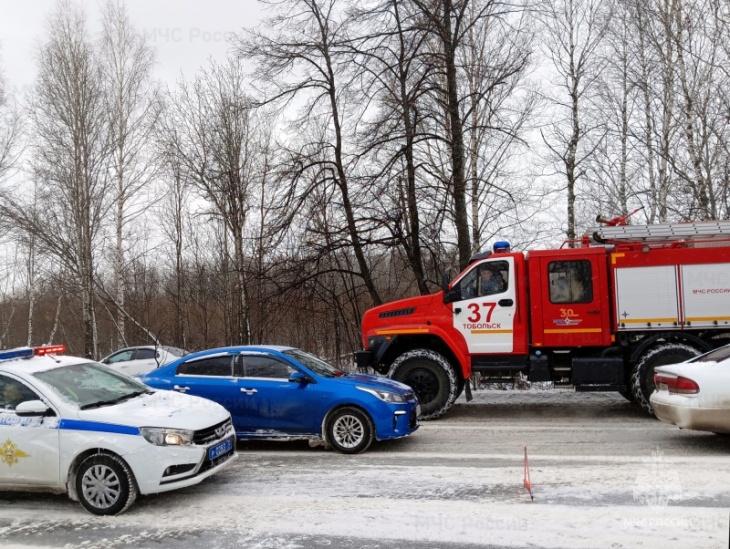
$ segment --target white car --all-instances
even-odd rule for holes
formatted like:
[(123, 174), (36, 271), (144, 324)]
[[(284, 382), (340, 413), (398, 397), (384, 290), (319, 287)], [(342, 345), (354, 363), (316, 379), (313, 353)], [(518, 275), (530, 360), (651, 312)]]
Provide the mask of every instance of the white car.
[(128, 347), (120, 350), (102, 359), (100, 362), (106, 364), (119, 371), (131, 376), (136, 376), (148, 373), (179, 358), (188, 354), (185, 350), (176, 347), (166, 346), (145, 345), (145, 346)]
[(708, 431), (720, 434), (730, 434), (730, 344), (677, 364), (656, 367), (654, 378), (656, 389), (649, 399), (658, 419), (685, 429)]
[(236, 458), (235, 435), (230, 415), (223, 407), (209, 400), (166, 391), (156, 391), (136, 380), (88, 359), (62, 356), (64, 346), (0, 350), (0, 490), (45, 490), (67, 494), (95, 515), (112, 515), (124, 511), (133, 503), (137, 495), (164, 492), (196, 484), (227, 466)]

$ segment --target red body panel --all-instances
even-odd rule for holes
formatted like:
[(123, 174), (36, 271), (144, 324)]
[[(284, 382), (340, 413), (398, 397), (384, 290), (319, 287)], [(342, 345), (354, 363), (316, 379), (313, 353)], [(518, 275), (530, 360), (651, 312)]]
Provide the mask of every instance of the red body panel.
[[(611, 303), (608, 292), (607, 257), (606, 248), (596, 247), (538, 251), (529, 252), (529, 291), (531, 306), (531, 340), (533, 346), (557, 348), (608, 346), (612, 340), (610, 321), (611, 315)], [(591, 299), (580, 303), (555, 303), (551, 302), (550, 281), (548, 274), (550, 265), (557, 261), (587, 261), (591, 269), (592, 288)]]

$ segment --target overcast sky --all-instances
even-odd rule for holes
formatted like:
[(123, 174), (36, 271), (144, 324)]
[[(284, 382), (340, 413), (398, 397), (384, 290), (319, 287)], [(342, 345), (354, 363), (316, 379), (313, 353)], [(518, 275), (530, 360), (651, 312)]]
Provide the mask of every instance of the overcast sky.
[[(157, 65), (154, 72), (156, 78), (172, 84), (178, 79), (181, 71), (189, 78), (200, 67), (206, 65), (209, 57), (223, 59), (228, 48), (226, 34), (257, 24), (259, 10), (257, 0), (125, 0), (131, 20), (136, 28), (147, 35), (156, 52)], [(49, 16), (56, 4), (56, 0), (7, 0), (2, 3), (2, 13), (0, 17), (0, 70), (4, 76), (8, 89), (19, 98), (34, 81), (36, 64), (35, 57), (38, 46), (45, 38)], [(100, 0), (74, 0), (86, 10), (90, 30), (95, 33), (99, 28)]]

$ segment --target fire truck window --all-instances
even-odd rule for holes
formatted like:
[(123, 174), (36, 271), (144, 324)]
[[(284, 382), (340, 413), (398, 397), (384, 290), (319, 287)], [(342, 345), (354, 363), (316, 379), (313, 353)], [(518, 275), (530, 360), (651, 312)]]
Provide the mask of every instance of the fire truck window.
[(509, 264), (505, 261), (483, 263), (470, 270), (459, 282), (461, 294), (461, 300), (471, 299), (480, 296), (485, 296), (497, 294), (504, 292), (508, 289), (509, 271)]
[(569, 261), (559, 261), (548, 263), (548, 276), (550, 287), (550, 301), (555, 304), (576, 303), (588, 303), (593, 300), (592, 273), (590, 261), (585, 260), (573, 260)]
[(477, 290), (478, 272), (476, 268), (474, 268), (465, 275), (459, 282), (461, 294), (461, 300), (469, 299), (473, 298), (477, 296)]
[(483, 264), (480, 267), (479, 282), (477, 292), (481, 296), (491, 295), (501, 293), (507, 290), (508, 271), (509, 267), (507, 262), (502, 261)]

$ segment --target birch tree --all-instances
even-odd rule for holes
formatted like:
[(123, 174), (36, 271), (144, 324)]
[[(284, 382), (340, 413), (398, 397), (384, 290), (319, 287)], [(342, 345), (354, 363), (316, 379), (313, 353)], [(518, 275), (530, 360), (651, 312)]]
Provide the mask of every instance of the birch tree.
[(182, 84), (178, 92), (171, 97), (166, 131), (175, 136), (176, 142), (170, 144), (183, 171), (182, 176), (185, 182), (198, 190), (211, 206), (210, 213), (226, 228), (220, 242), (231, 241), (234, 279), (231, 289), (234, 299), (230, 301), (235, 317), (235, 332), (230, 337), (237, 343), (251, 342), (251, 328), (248, 313), (248, 289), (246, 274), (245, 232), (247, 228), (249, 211), (252, 205), (251, 196), (256, 163), (255, 139), (256, 131), (251, 122), (251, 101), (245, 93), (244, 73), (240, 60), (231, 58), (223, 64), (212, 63), (208, 70), (201, 72), (192, 84)]
[(602, 121), (592, 117), (589, 108), (602, 67), (598, 53), (607, 28), (609, 20), (601, 11), (603, 3), (599, 0), (561, 0), (554, 2), (546, 2), (541, 14), (545, 39), (545, 52), (557, 76), (553, 83), (554, 91), (548, 94), (554, 111), (553, 120), (543, 134), (543, 139), (551, 154), (551, 162), (564, 178), (566, 202), (567, 239), (576, 238), (576, 203), (579, 183), (585, 174), (587, 160), (593, 152), (585, 138), (590, 132), (604, 132)]
[(111, 171), (115, 182), (115, 241), (113, 255), (114, 289), (115, 300), (118, 305), (116, 324), (118, 333), (117, 346), (126, 346), (124, 305), (125, 301), (125, 234), (128, 223), (146, 211), (146, 203), (134, 204), (134, 200), (153, 175), (155, 158), (150, 154), (152, 130), (159, 110), (149, 81), (153, 64), (153, 53), (145, 37), (132, 26), (123, 3), (118, 0), (110, 0), (104, 7), (102, 14), (101, 61), (104, 71), (110, 146)]
[(91, 358), (96, 355), (95, 343), (94, 280), (95, 262), (98, 240), (108, 208), (107, 145), (107, 121), (103, 85), (103, 74), (87, 32), (85, 14), (69, 2), (60, 1), (50, 19), (49, 38), (38, 51), (39, 67), (31, 108), (32, 136), (32, 171), (36, 184), (36, 193), (29, 193), (27, 182), (4, 188), (0, 200), (0, 215), (14, 230), (35, 236), (38, 250), (57, 257), (74, 278), (76, 291), (80, 297), (84, 355)]
[(20, 111), (14, 100), (7, 92), (4, 77), (0, 71), (0, 184), (6, 178), (17, 165), (20, 152), (21, 128), (22, 124)]

